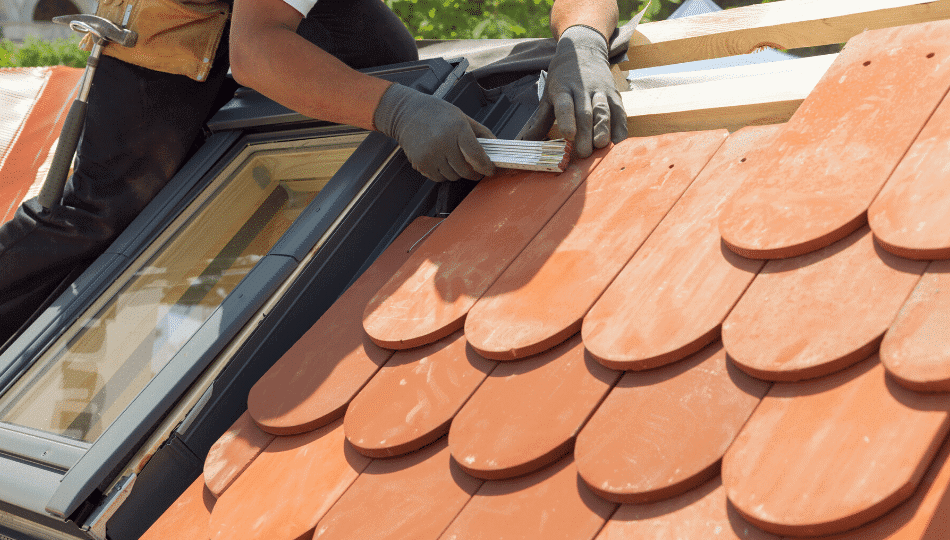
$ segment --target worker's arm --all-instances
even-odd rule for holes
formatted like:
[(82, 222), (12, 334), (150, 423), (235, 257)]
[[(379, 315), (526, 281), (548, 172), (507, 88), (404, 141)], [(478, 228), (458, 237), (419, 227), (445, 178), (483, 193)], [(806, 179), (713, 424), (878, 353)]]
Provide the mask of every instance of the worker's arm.
[(607, 41), (616, 28), (619, 16), (618, 8), (616, 0), (556, 0), (551, 12), (550, 21), (550, 27), (555, 38), (559, 38), (563, 32), (573, 25), (583, 25), (593, 28), (602, 34)]
[(618, 16), (616, 0), (556, 0), (551, 13), (551, 29), (558, 42), (556, 52), (550, 64), (544, 93), (538, 110), (528, 122), (522, 133), (524, 139), (538, 139), (543, 138), (556, 118), (562, 137), (573, 141), (577, 154), (582, 157), (589, 156), (594, 148), (602, 148), (611, 142), (620, 142), (627, 137), (626, 115), (610, 69), (607, 52), (609, 39), (616, 27)]
[(296, 34), (296, 29), (304, 16), (282, 0), (234, 0), (230, 38), (230, 57), (232, 73), (236, 81), (255, 90), (292, 110), (313, 118), (380, 131), (397, 139), (416, 169), (434, 180), (455, 180), (461, 177), (475, 179), (493, 172), (491, 161), (475, 140), (475, 136), (492, 137), (488, 130), (445, 101), (353, 70), (338, 59)]

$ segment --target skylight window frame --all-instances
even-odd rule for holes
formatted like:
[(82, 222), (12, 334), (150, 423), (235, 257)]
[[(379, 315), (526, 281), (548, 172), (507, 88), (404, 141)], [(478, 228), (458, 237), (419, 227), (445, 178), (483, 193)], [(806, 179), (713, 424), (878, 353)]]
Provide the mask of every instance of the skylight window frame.
[[(240, 314), (219, 333), (203, 329), (218, 325), (208, 320), (94, 443), (85, 448), (66, 438), (25, 428), (0, 429), (0, 517), (11, 515), (2, 508), (11, 505), (28, 522), (49, 523), (50, 519), (84, 521), (99, 498), (164, 417), (237, 333), (302, 261), (315, 242), (339, 224), (342, 210), (353, 206), (354, 199), (382, 173), (397, 174), (405, 167), (384, 167), (397, 156), (395, 142), (379, 133), (369, 133), (353, 154), (275, 244), (215, 311), (215, 315), (225, 312)], [(5, 392), (58, 338), (164, 231), (232, 162), (253, 146), (281, 140), (302, 140), (363, 132), (356, 128), (334, 125), (270, 110), (255, 119), (255, 104), (249, 108), (239, 105), (230, 109), (232, 125), (211, 122), (212, 134), (191, 160), (118, 240), (0, 356), (0, 392)], [(465, 72), (443, 61), (429, 62), (403, 68), (386, 68), (384, 75), (411, 85), (414, 79), (436, 77), (424, 86), (445, 91), (455, 82), (444, 80), (451, 71)], [(27, 444), (38, 437), (45, 443), (74, 448), (58, 448), (55, 459), (44, 458), (42, 444)], [(81, 530), (65, 527), (77, 538), (85, 537)], [(14, 479), (3, 471), (22, 471)], [(260, 100), (255, 93), (247, 97)]]

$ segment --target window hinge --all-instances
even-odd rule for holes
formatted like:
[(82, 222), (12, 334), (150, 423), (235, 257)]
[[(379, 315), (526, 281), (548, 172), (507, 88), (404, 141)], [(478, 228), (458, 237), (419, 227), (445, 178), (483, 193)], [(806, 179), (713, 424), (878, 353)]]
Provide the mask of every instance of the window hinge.
[(93, 540), (107, 540), (106, 533), (106, 527), (109, 520), (128, 497), (134, 485), (137, 475), (133, 473), (122, 478), (108, 494), (103, 502), (96, 510), (82, 528)]

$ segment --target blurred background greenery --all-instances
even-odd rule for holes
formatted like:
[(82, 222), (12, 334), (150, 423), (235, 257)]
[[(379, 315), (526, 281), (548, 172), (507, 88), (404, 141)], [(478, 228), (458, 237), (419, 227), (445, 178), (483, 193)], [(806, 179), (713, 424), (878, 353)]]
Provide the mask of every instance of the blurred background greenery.
[[(550, 37), (549, 16), (554, 0), (384, 0), (403, 20), (417, 39), (468, 39)], [(6, 40), (0, 41), (0, 67), (25, 67), (55, 65), (82, 67), (88, 54), (78, 48), (78, 37), (72, 40), (45, 41), (37, 39), (28, 39), (21, 44)], [(643, 22), (666, 19), (686, 0), (653, 0), (644, 17)], [(625, 22), (647, 5), (649, 0), (618, 0), (621, 22)], [(726, 9), (777, 0), (716, 0), (717, 4)]]
[[(471, 39), (496, 38), (550, 37), (549, 14), (554, 0), (385, 0), (388, 6), (397, 13), (417, 39)], [(685, 0), (653, 0), (642, 21), (664, 20), (678, 8)], [(648, 4), (648, 0), (618, 0), (621, 21), (626, 22)], [(719, 6), (726, 9), (768, 2), (773, 0), (715, 0)]]

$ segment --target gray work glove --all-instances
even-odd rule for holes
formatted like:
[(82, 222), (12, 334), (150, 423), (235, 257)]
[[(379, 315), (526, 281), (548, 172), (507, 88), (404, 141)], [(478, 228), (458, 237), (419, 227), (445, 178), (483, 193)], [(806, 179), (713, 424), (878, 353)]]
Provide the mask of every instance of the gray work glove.
[(575, 151), (579, 157), (588, 157), (595, 147), (602, 148), (612, 141), (616, 143), (627, 138), (626, 114), (609, 65), (607, 41), (600, 33), (586, 26), (572, 26), (563, 32), (557, 43), (556, 52), (550, 64), (543, 96), (539, 108), (527, 123), (518, 138), (530, 140), (539, 140), (545, 136), (556, 118), (561, 136), (574, 142)]
[(398, 84), (392, 84), (384, 94), (374, 114), (374, 123), (379, 131), (395, 139), (403, 149), (414, 169), (436, 182), (457, 180), (463, 178), (474, 180), (494, 174), (495, 166), (475, 137), (495, 138), (489, 129), (469, 117), (458, 108), (440, 99)]

